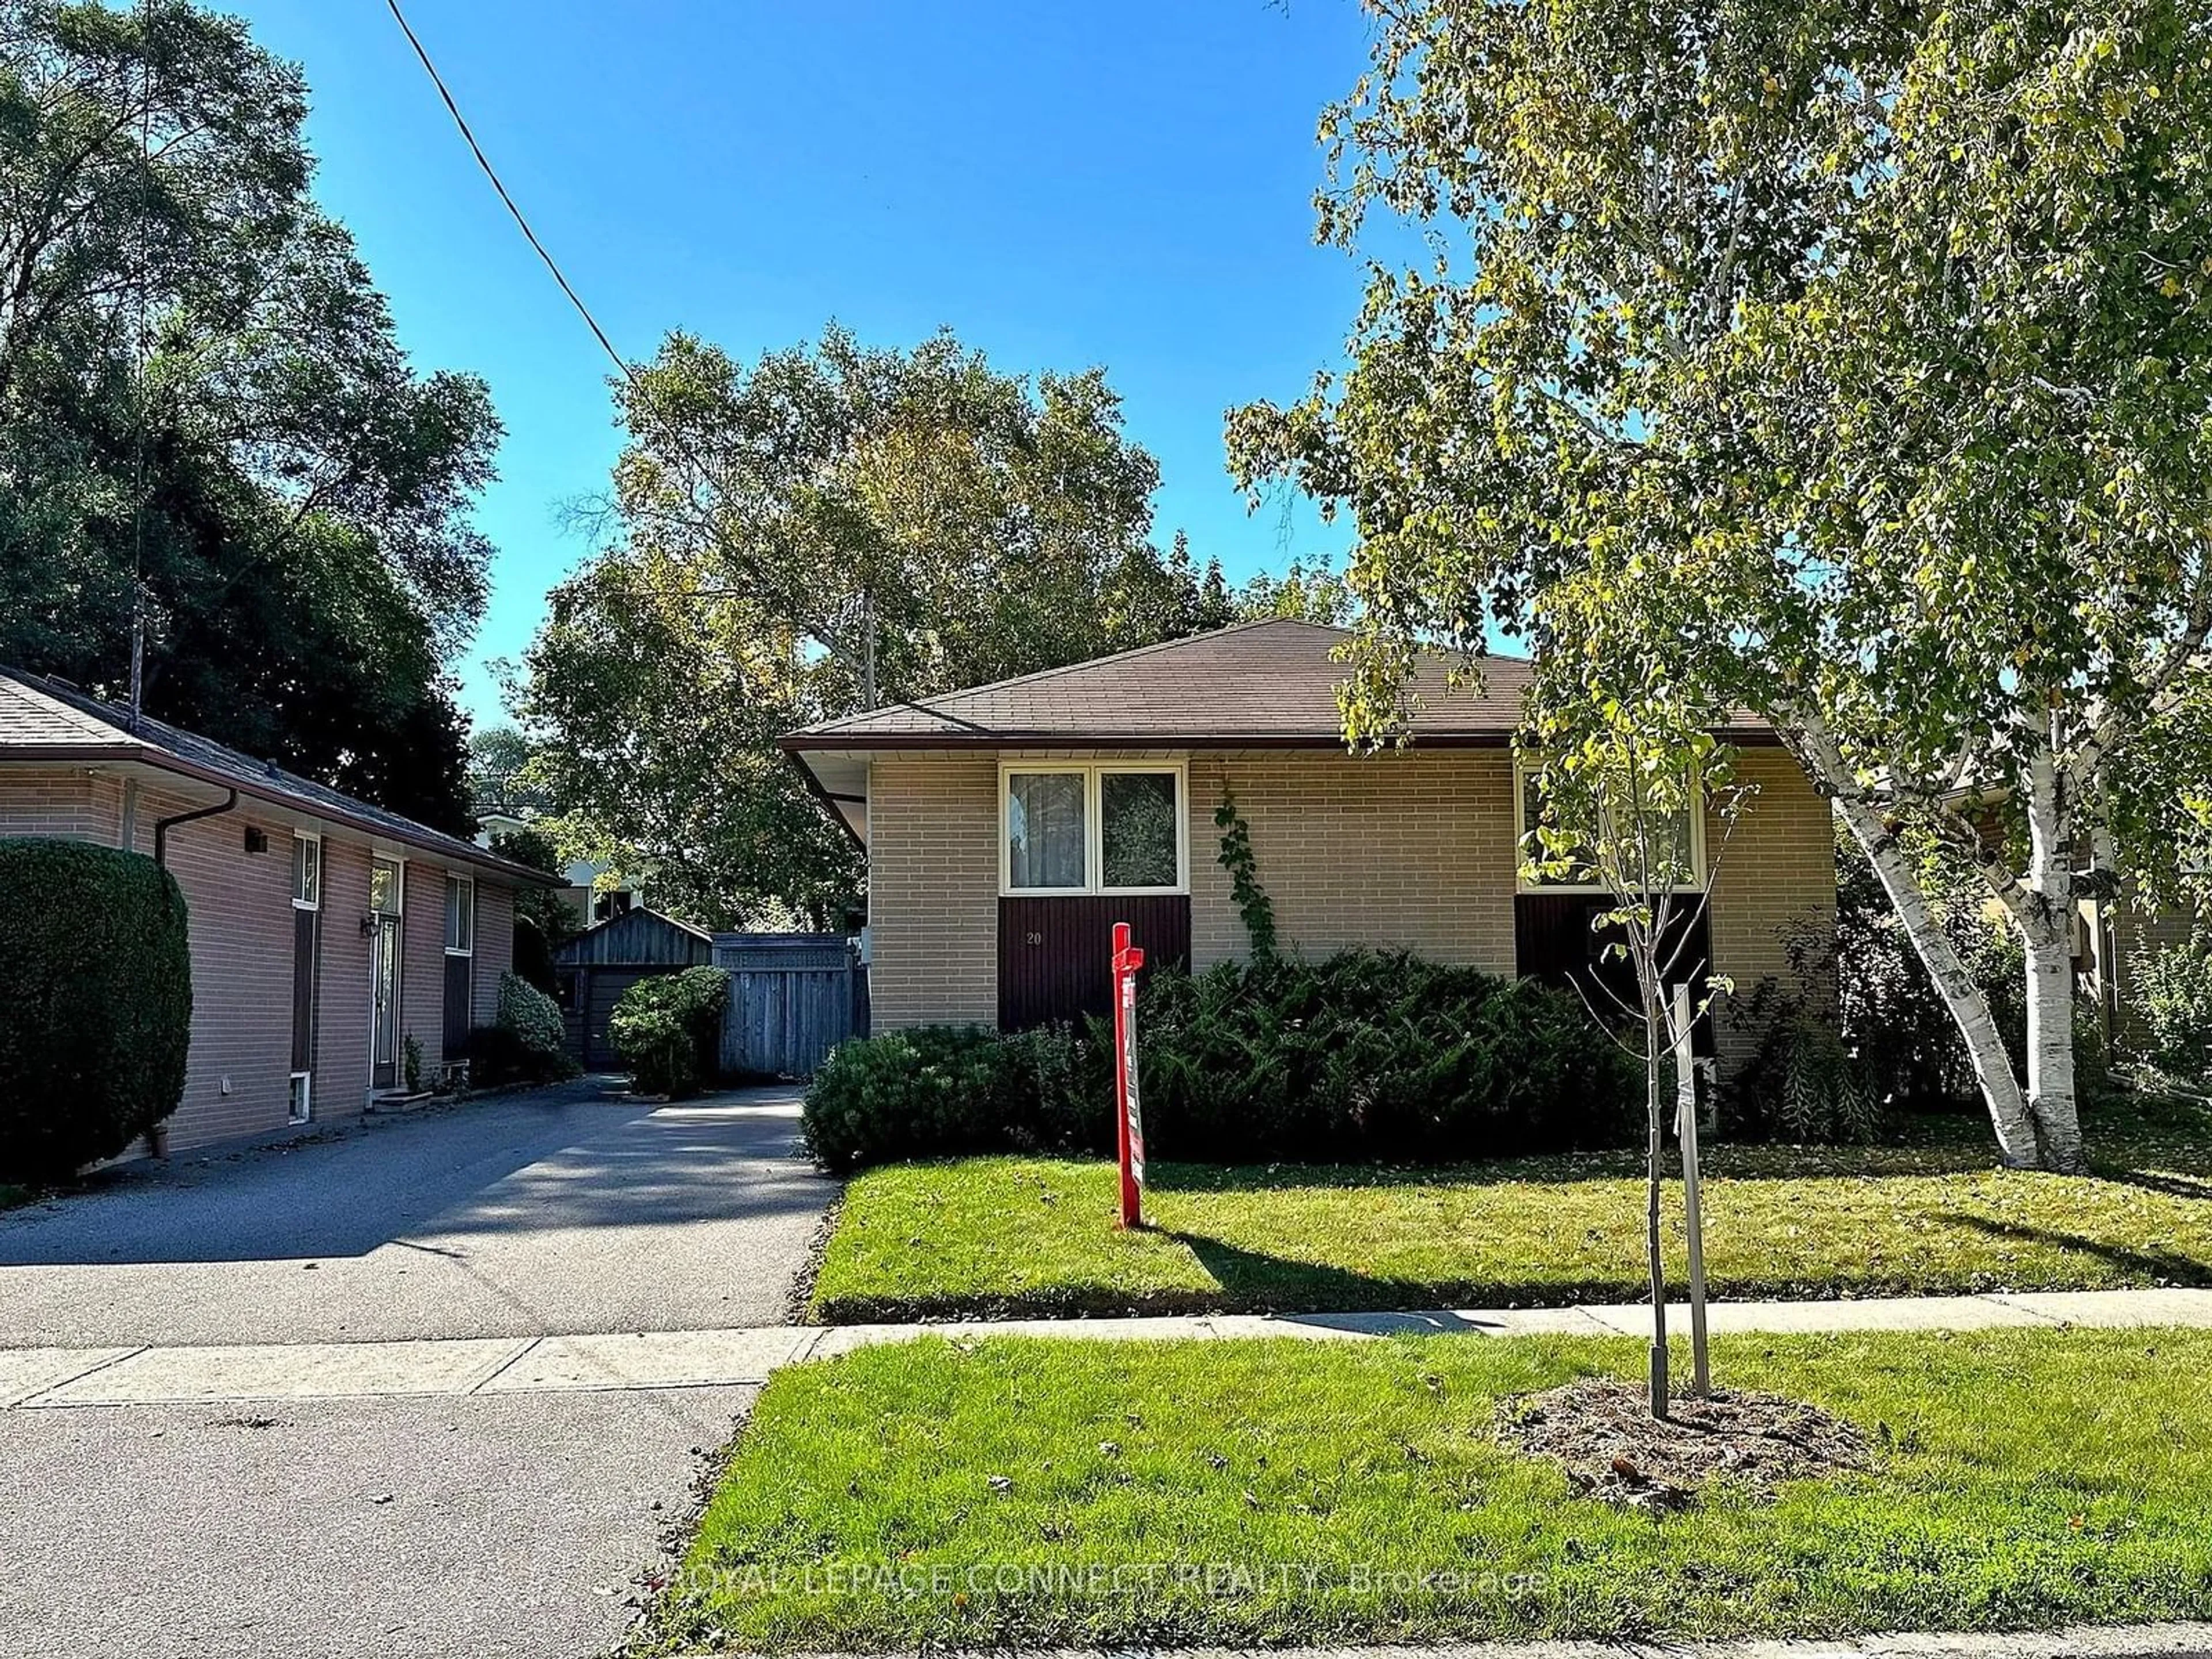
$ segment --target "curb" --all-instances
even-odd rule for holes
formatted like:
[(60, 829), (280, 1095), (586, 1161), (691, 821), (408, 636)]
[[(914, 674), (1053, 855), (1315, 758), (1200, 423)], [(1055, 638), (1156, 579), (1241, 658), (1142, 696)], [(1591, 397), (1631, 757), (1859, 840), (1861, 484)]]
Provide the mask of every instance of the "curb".
[[(2212, 1623), (2069, 1626), (2057, 1631), (1975, 1633), (1905, 1632), (1844, 1638), (1669, 1643), (1576, 1641), (1391, 1646), (1322, 1646), (1285, 1649), (1131, 1648), (1024, 1650), (1024, 1659), (1288, 1659), (1294, 1655), (1302, 1659), (2212, 1659)], [(1006, 1659), (1006, 1650), (937, 1650), (933, 1659)], [(793, 1659), (850, 1659), (847, 1655), (816, 1653), (789, 1656)], [(730, 1652), (694, 1655), (694, 1659), (732, 1659)]]

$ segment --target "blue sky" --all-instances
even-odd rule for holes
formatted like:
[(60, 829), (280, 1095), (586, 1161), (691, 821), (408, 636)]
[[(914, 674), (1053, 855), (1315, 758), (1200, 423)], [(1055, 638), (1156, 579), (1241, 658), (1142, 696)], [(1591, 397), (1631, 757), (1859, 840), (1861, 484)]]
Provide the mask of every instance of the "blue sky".
[[(1310, 197), (1322, 173), (1315, 118), (1364, 66), (1367, 23), (1352, 0), (1156, 0), (1088, 8), (1053, 0), (828, 4), (754, 0), (402, 0), (507, 186), (623, 354), (644, 357), (672, 326), (698, 331), (743, 358), (815, 337), (833, 317), (872, 343), (911, 343), (943, 323), (1012, 372), (1103, 365), (1125, 399), (1128, 432), (1161, 460), (1158, 534), (1186, 528), (1200, 556), (1218, 556), (1233, 576), (1344, 548), (1346, 532), (1273, 506), (1249, 516), (1223, 470), (1221, 414), (1235, 402), (1295, 396), (1338, 350), (1363, 284), (1356, 259), (1313, 245)], [(418, 366), (469, 369), (486, 377), (508, 432), (479, 520), (498, 549), (489, 615), (465, 667), (465, 702), (481, 719), (498, 712), (489, 660), (519, 653), (542, 617), (544, 592), (592, 550), (562, 523), (562, 506), (600, 489), (620, 444), (605, 382), (611, 367), (496, 203), (380, 0), (228, 0), (264, 46), (305, 67), (321, 201), (354, 231)]]

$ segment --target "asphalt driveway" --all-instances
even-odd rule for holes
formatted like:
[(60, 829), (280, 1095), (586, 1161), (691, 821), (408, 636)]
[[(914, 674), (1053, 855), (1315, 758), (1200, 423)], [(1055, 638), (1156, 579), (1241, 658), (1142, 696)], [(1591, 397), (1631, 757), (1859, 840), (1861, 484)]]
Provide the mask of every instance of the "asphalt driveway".
[(798, 1100), (789, 1089), (747, 1091), (658, 1109), (609, 1099), (604, 1085), (588, 1083), (380, 1121), (319, 1140), (121, 1170), (92, 1192), (0, 1214), (0, 1347), (328, 1340), (694, 1329), (775, 1323), (833, 1186), (796, 1156)]
[[(583, 1659), (611, 1648), (632, 1617), (633, 1585), (687, 1519), (693, 1487), (757, 1390), (714, 1386), (525, 1395), (16, 1409), (0, 1415), (0, 1652), (68, 1656), (143, 1652), (276, 1659), (383, 1656)], [(304, 1342), (705, 1329), (777, 1322), (833, 1186), (796, 1158), (797, 1099), (789, 1091), (750, 1091), (657, 1109), (610, 1099), (592, 1083), (411, 1115), (306, 1142), (118, 1170), (90, 1192), (0, 1216), (0, 1347)]]

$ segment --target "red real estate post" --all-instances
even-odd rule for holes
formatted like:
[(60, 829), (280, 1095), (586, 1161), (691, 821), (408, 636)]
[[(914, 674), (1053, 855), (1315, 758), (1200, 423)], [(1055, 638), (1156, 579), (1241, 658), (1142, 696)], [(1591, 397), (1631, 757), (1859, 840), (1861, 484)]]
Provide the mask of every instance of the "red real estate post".
[(1118, 921), (1113, 927), (1112, 972), (1115, 982), (1115, 1060), (1121, 1202), (1120, 1224), (1125, 1227), (1142, 1226), (1142, 1185), (1144, 1179), (1144, 1149), (1135, 1048), (1136, 973), (1144, 963), (1144, 951), (1132, 946), (1130, 925)]

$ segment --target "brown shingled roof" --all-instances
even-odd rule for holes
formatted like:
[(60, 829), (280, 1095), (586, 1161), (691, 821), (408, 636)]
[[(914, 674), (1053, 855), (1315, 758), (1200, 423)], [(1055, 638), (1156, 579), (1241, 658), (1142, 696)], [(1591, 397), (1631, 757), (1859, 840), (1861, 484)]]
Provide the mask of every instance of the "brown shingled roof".
[(470, 841), (452, 836), (149, 716), (137, 719), (66, 684), (0, 665), (0, 761), (132, 763), (151, 766), (368, 834), (382, 836), (514, 879), (556, 886), (563, 879), (505, 860)]
[[(861, 750), (886, 748), (1057, 745), (1334, 747), (1344, 742), (1335, 690), (1349, 672), (1331, 653), (1350, 635), (1341, 629), (1293, 620), (1263, 620), (990, 684), (810, 726), (780, 739), (786, 750)], [(1504, 744), (1518, 724), (1531, 667), (1525, 659), (1492, 655), (1482, 659), (1482, 690), (1449, 688), (1441, 657), (1418, 673), (1413, 688), (1421, 701), (1411, 720), (1416, 743), (1446, 747)], [(1759, 741), (1769, 734), (1754, 722), (1725, 734), (1738, 741)]]
[(106, 721), (82, 710), (46, 689), (46, 682), (17, 681), (5, 677), (14, 671), (0, 670), (0, 750), (107, 742), (117, 735), (112, 726)]

